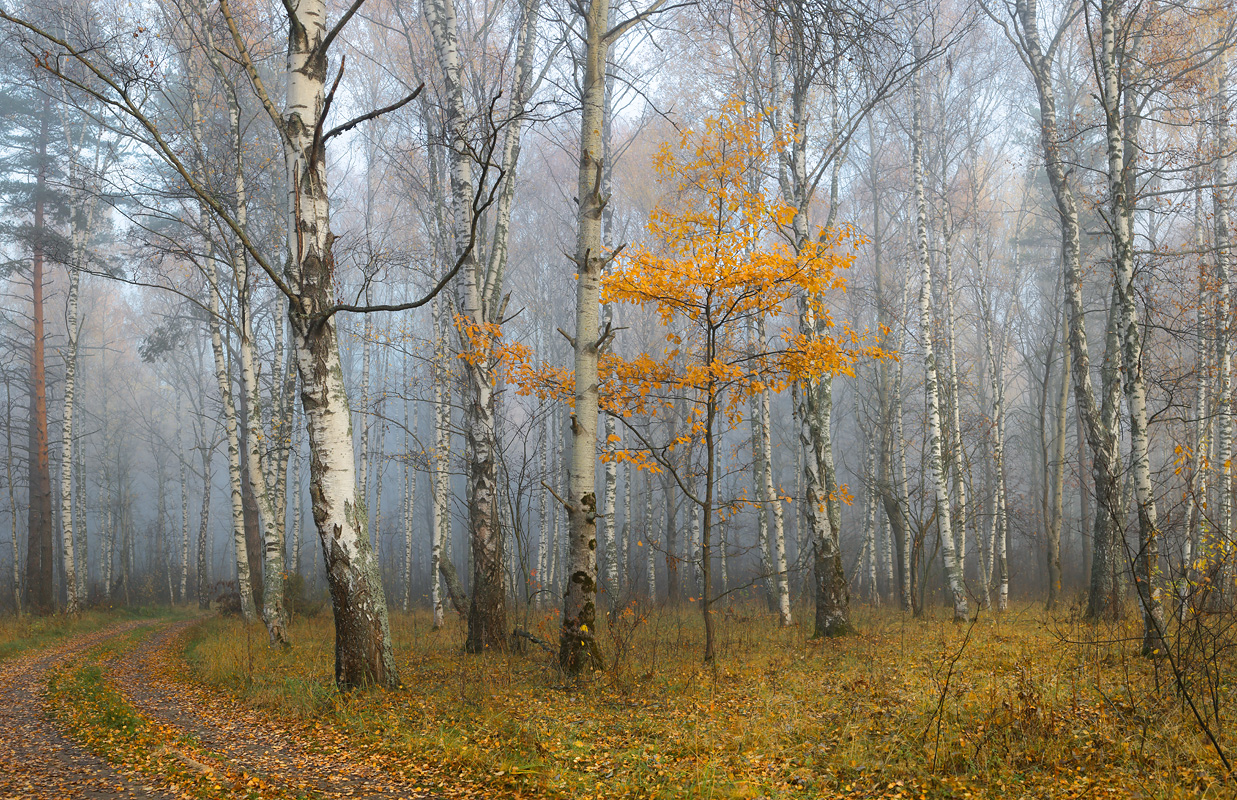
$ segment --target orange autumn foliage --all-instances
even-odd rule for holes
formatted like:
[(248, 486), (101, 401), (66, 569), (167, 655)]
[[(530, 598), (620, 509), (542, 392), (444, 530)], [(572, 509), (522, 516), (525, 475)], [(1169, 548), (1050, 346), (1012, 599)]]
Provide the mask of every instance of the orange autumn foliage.
[[(750, 396), (765, 389), (778, 393), (796, 381), (828, 374), (850, 374), (861, 357), (883, 357), (883, 353), (847, 324), (833, 321), (828, 302), (845, 289), (844, 271), (852, 265), (860, 238), (851, 225), (819, 233), (797, 253), (789, 236), (796, 209), (782, 203), (760, 180), (784, 143), (761, 139), (762, 120), (732, 101), (719, 115), (707, 118), (702, 131), (685, 131), (678, 142), (663, 144), (652, 165), (665, 197), (649, 218), (647, 242), (618, 255), (602, 284), (603, 302), (639, 306), (654, 311), (666, 329), (666, 347), (625, 358), (608, 351), (598, 359), (602, 410), (621, 416), (652, 415), (668, 407), (670, 396), (689, 397), (690, 432), (667, 444), (669, 450), (700, 437), (710, 412), (723, 413), (732, 425), (740, 422)], [(573, 378), (570, 370), (532, 365), (527, 356), (512, 359), (511, 378), (522, 391), (571, 401)], [(824, 321), (823, 334), (786, 323), (766, 341), (753, 342), (750, 332), (758, 321), (796, 319), (803, 303), (812, 317)], [(657, 471), (640, 450), (619, 450), (614, 457)]]

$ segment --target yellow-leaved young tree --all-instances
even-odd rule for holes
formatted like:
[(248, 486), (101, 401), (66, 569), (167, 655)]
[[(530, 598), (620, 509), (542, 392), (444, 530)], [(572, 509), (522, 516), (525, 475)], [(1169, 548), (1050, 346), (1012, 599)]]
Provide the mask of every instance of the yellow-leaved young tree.
[[(702, 131), (686, 131), (678, 142), (664, 144), (653, 164), (665, 197), (649, 218), (647, 242), (620, 254), (602, 283), (603, 302), (638, 305), (655, 311), (667, 329), (665, 347), (628, 358), (609, 352), (599, 362), (602, 410), (622, 419), (638, 440), (632, 448), (617, 450), (615, 455), (655, 472), (667, 471), (690, 502), (698, 504), (703, 523), (700, 546), (701, 602), (706, 634), (704, 661), (715, 658), (710, 565), (714, 547), (712, 528), (718, 513), (716, 444), (727, 426), (738, 425), (752, 395), (767, 389), (778, 393), (797, 380), (813, 375), (850, 374), (858, 358), (882, 356), (848, 325), (833, 320), (826, 302), (844, 289), (843, 273), (853, 262), (858, 241), (853, 229), (820, 230), (810, 245), (796, 253), (789, 239), (794, 211), (765, 186), (766, 165), (783, 143), (761, 139), (761, 118), (732, 102), (720, 114), (705, 119)], [(523, 390), (571, 398), (574, 380), (568, 371), (533, 369), (528, 358), (515, 358), (514, 377)], [(672, 397), (686, 404), (687, 432), (659, 443), (636, 422), (668, 409)], [(802, 301), (828, 323), (809, 333), (775, 324)], [(676, 448), (694, 443), (703, 445), (705, 455), (696, 471), (668, 456)], [(761, 319), (774, 334), (753, 344), (749, 330)]]

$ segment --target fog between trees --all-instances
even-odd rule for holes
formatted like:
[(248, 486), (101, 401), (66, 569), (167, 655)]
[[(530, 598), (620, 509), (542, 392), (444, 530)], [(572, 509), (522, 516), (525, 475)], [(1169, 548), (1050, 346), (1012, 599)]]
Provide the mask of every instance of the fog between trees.
[[(3, 5), (0, 147), (3, 258), (3, 603), (25, 613), (156, 602), (220, 604), (264, 621), (275, 644), (308, 598), (329, 596), (336, 621), (338, 685), (397, 684), (388, 607), (467, 617), (469, 652), (506, 648), (532, 607), (562, 611), (559, 663), (572, 672), (606, 664), (594, 624), (607, 611), (646, 601), (697, 605), (708, 620), (743, 600), (827, 637), (849, 633), (852, 604), (894, 604), (911, 614), (947, 602), (960, 622), (1027, 598), (1101, 619), (1140, 613), (1146, 653), (1158, 652), (1168, 619), (1207, 605), (1232, 587), (1231, 8), (1221, 4), (1051, 3), (617, 2), (181, 2), (57, 2)], [(681, 293), (652, 286), (673, 252), (683, 253)], [(691, 218), (692, 246), (678, 250), (666, 230)], [(730, 262), (708, 259), (736, 236), (749, 236)], [(828, 261), (829, 279), (804, 278)]]

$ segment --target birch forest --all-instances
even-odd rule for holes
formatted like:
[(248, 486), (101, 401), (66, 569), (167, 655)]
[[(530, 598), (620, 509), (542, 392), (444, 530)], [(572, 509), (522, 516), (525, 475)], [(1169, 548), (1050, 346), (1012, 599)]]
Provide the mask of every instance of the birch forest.
[(0, 2), (0, 798), (1221, 798), (1237, 796), (1237, 487), (1234, 470), (1237, 4), (1224, 0), (47, 0)]

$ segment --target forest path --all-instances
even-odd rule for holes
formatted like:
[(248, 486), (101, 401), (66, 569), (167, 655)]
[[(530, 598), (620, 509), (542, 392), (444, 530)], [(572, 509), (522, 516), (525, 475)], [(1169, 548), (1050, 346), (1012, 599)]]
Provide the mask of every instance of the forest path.
[(0, 662), (0, 798), (10, 800), (105, 800), (139, 798), (163, 799), (174, 796), (149, 785), (135, 773), (128, 774), (118, 770), (62, 734), (49, 716), (47, 705), (47, 676), (52, 668), (79, 655), (84, 651), (149, 623), (136, 621), (113, 625), (101, 630), (77, 636), (48, 648), (20, 653)]
[(284, 724), (264, 713), (184, 679), (183, 642), (194, 620), (166, 624), (141, 640), (133, 650), (107, 664), (108, 676), (138, 712), (161, 726), (190, 737), (232, 769), (260, 779), (267, 792), (323, 798), (429, 798), (431, 794), (388, 773), (375, 764), (355, 760), (343, 744), (306, 723)]

